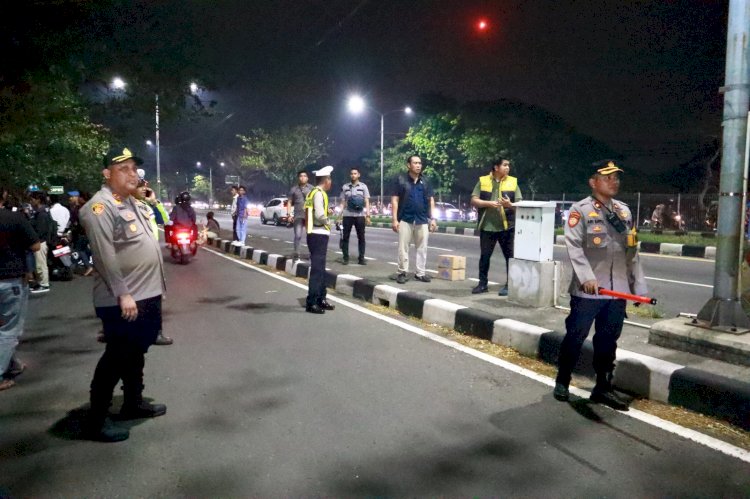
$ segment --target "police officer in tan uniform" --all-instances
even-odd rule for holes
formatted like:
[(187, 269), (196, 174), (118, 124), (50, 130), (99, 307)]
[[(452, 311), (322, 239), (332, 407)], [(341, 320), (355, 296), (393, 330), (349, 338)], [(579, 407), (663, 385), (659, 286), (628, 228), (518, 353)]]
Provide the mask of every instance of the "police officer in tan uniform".
[(85, 431), (87, 437), (96, 440), (111, 442), (128, 439), (129, 431), (112, 423), (108, 417), (113, 391), (119, 380), (123, 381), (124, 401), (120, 413), (120, 419), (132, 419), (161, 416), (166, 413), (166, 405), (147, 403), (142, 399), (144, 358), (149, 346), (153, 344), (161, 330), (162, 320), (161, 308), (162, 295), (166, 289), (161, 251), (157, 240), (153, 237), (150, 219), (153, 210), (133, 198), (139, 181), (136, 167), (143, 161), (126, 148), (116, 148), (105, 157), (103, 173), (105, 184), (80, 210), (79, 217), (90, 241), (95, 267), (98, 273), (93, 290), (95, 312), (102, 322), (107, 348), (96, 366), (90, 393), (91, 408)]
[(627, 410), (628, 404), (614, 393), (611, 383), (617, 345), (626, 314), (626, 301), (598, 294), (600, 288), (645, 296), (647, 289), (637, 253), (637, 244), (632, 214), (626, 204), (613, 198), (619, 192), (621, 169), (611, 160), (604, 160), (593, 164), (594, 171), (589, 180), (592, 195), (572, 205), (565, 229), (565, 242), (573, 269), (573, 276), (569, 290), (571, 297), (571, 311), (566, 320), (566, 334), (560, 350), (554, 398), (565, 402), (569, 397), (568, 387), (583, 344), (593, 323), (595, 324), (593, 367), (596, 373), (596, 384), (591, 394), (591, 400), (619, 410)]

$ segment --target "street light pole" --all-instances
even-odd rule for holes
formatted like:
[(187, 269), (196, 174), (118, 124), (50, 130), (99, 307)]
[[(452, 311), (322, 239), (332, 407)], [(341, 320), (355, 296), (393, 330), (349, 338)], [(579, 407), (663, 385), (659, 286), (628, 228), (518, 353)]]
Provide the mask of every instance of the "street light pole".
[(380, 207), (384, 206), (383, 205), (383, 197), (384, 193), (383, 191), (384, 187), (383, 183), (384, 173), (384, 114), (380, 113), (381, 120), (380, 123)]
[(209, 211), (212, 207), (213, 203), (213, 193), (212, 172), (212, 166), (210, 166), (209, 169), (210, 178), (209, 179)]
[(156, 158), (156, 165), (157, 187), (158, 198), (161, 199), (162, 192), (161, 189), (160, 166), (160, 144), (159, 121), (159, 99), (158, 92), (155, 96), (155, 136)]

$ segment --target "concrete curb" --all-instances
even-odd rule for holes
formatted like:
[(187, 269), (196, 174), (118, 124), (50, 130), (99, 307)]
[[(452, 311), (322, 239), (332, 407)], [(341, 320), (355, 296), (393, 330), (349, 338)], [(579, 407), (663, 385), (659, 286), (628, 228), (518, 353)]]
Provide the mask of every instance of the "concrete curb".
[[(711, 259), (715, 259), (716, 248), (713, 246), (699, 246), (683, 244), (669, 243), (661, 243), (645, 242), (641, 241), (639, 244), (639, 251), (643, 253), (651, 253), (676, 256), (700, 258)], [(555, 245), (564, 245), (565, 243), (563, 234), (555, 237)]]
[[(335, 289), (338, 293), (378, 305), (387, 306), (409, 316), (514, 349), (520, 353), (556, 365), (564, 333), (547, 329), (432, 297), (426, 294), (408, 291), (386, 284), (382, 284), (350, 274), (345, 274), (327, 270), (326, 275), (327, 287)], [(614, 383), (617, 388), (634, 395), (687, 408), (705, 414), (721, 418), (750, 431), (750, 383), (739, 381), (619, 348)], [(245, 246), (239, 250), (238, 255), (294, 276), (308, 278), (309, 264)], [(591, 365), (593, 350), (590, 337), (584, 345), (576, 372), (592, 377), (593, 373)], [(226, 240), (209, 241), (209, 245), (222, 249), (227, 253), (234, 253)], [(674, 247), (666, 251), (678, 251)]]

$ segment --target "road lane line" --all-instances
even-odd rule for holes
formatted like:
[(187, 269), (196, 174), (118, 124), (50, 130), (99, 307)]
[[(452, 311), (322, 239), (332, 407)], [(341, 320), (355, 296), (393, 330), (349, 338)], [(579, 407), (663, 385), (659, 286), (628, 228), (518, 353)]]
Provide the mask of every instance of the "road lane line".
[[(528, 378), (543, 384), (551, 388), (555, 386), (555, 380), (551, 378), (509, 362), (471, 348), (418, 327), (384, 315), (352, 302), (329, 294), (326, 299), (334, 302), (395, 326), (399, 328), (419, 335), (448, 347)], [(636, 409), (631, 408), (626, 412), (620, 412), (621, 416), (630, 417), (640, 421), (745, 462), (750, 463), (750, 452), (715, 438), (676, 424)], [(274, 273), (224, 254), (209, 248), (203, 247), (202, 249), (242, 266), (282, 281), (306, 291), (308, 286), (292, 280), (282, 275)], [(572, 394), (587, 399), (591, 392), (572, 386), (569, 389)], [(602, 410), (612, 410), (603, 405)]]
[(427, 246), (428, 249), (434, 249), (442, 251), (447, 251), (452, 252), (455, 250), (451, 249), (443, 248), (431, 246)]
[(709, 285), (682, 281), (672, 280), (660, 278), (650, 277), (645, 277), (645, 279), (676, 284), (687, 285), (701, 287), (709, 288), (713, 288), (713, 285)]

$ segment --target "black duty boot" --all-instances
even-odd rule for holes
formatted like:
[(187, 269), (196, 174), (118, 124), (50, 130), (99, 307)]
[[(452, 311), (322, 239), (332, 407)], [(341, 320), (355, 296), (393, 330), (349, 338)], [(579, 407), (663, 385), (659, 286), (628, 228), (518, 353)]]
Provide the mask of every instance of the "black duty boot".
[(83, 436), (88, 439), (96, 441), (110, 443), (123, 441), (129, 438), (129, 430), (116, 425), (111, 421), (109, 417), (102, 417), (99, 415), (90, 415), (84, 428)]
[(597, 379), (596, 384), (591, 393), (590, 400), (612, 408), (616, 410), (625, 411), (629, 410), (628, 403), (619, 397), (614, 391), (611, 382), (612, 376), (611, 372), (606, 374), (597, 374)]
[(148, 418), (152, 418), (164, 415), (167, 409), (165, 404), (152, 404), (142, 400), (134, 402), (130, 402), (126, 401), (123, 405), (119, 414), (119, 420), (127, 420)]
[(322, 300), (318, 305), (321, 309), (331, 311), (335, 309), (335, 306), (327, 301), (328, 300)]
[(556, 400), (561, 401), (569, 401), (569, 388), (564, 384), (557, 382), (553, 391), (553, 396)]

